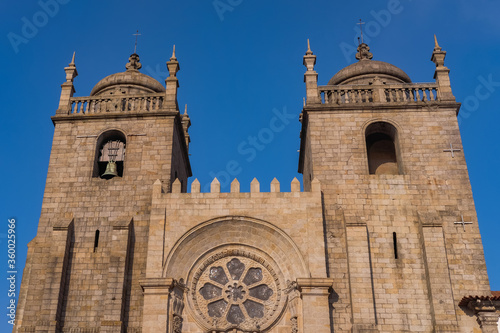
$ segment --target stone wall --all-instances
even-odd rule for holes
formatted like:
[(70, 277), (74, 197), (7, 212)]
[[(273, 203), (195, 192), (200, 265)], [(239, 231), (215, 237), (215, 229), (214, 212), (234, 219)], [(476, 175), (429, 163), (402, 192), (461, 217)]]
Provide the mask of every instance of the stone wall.
[[(306, 131), (302, 133), (305, 148), (304, 174), (321, 181), (324, 196), (329, 274), (334, 280), (334, 286), (337, 296), (333, 299), (335, 331), (374, 329), (382, 332), (395, 331), (455, 331), (459, 327), (472, 329), (478, 324), (457, 305), (464, 295), (489, 294), (489, 285), (474, 205), (463, 151), (443, 152), (451, 146), (461, 149), (461, 142), (456, 116), (456, 105), (422, 105), (387, 105), (378, 107), (332, 106), (306, 107), (304, 119)], [(394, 125), (398, 132), (401, 169), (401, 175), (369, 175), (365, 142), (365, 128), (376, 120)], [(453, 222), (460, 221), (462, 216), (473, 224), (463, 226)], [(399, 253), (396, 260), (394, 251), (395, 245)], [(397, 244), (392, 243), (395, 232)]]
[[(15, 329), (27, 330), (54, 327), (66, 331), (73, 329), (94, 329), (127, 325), (132, 332), (135, 327), (139, 332), (142, 324), (142, 291), (138, 281), (144, 276), (152, 189), (151, 184), (160, 177), (168, 189), (170, 185), (173, 140), (175, 116), (168, 114), (157, 115), (130, 115), (117, 117), (101, 116), (74, 117), (62, 116), (54, 117), (55, 130), (43, 203), (37, 236), (30, 244), (30, 253), (23, 280), (20, 303), (24, 304)], [(92, 177), (97, 137), (106, 130), (120, 130), (126, 135), (126, 153), (123, 177), (115, 177), (108, 180)], [(99, 230), (98, 246), (95, 247), (96, 230)]]
[(302, 302), (309, 302), (300, 315), (300, 325), (312, 315), (325, 317), (328, 321), (312, 322), (299, 330), (303, 332), (330, 332), (328, 309), (328, 292), (332, 282), (327, 277), (324, 242), (322, 199), (319, 182), (312, 181), (312, 192), (300, 192), (300, 185), (296, 179), (292, 183), (292, 192), (280, 192), (278, 183), (275, 179), (271, 185), (271, 193), (260, 193), (258, 180), (252, 181), (250, 193), (240, 193), (237, 181), (232, 182), (232, 193), (220, 193), (219, 181), (213, 180), (211, 193), (199, 193), (199, 183), (194, 182), (191, 193), (181, 193), (181, 182), (175, 181), (171, 193), (163, 193), (161, 182), (156, 182), (154, 186), (148, 245), (146, 278), (143, 282), (145, 290), (145, 307), (155, 311), (144, 314), (144, 332), (167, 331), (168, 323), (152, 319), (168, 313), (167, 303), (156, 293), (150, 296), (148, 292), (152, 280), (171, 279), (185, 282), (188, 290), (185, 297), (186, 307), (184, 314), (183, 332), (198, 332), (201, 324), (204, 329), (216, 329), (198, 318), (200, 310), (196, 302), (200, 288), (198, 270), (207, 260), (211, 262), (232, 254), (236, 258), (253, 258), (273, 272), (276, 288), (273, 293), (280, 293), (280, 301), (276, 300), (276, 322), (265, 324), (273, 326), (272, 332), (290, 329), (290, 314), (280, 317), (288, 296), (282, 293), (292, 281), (306, 280), (299, 288), (302, 292)]

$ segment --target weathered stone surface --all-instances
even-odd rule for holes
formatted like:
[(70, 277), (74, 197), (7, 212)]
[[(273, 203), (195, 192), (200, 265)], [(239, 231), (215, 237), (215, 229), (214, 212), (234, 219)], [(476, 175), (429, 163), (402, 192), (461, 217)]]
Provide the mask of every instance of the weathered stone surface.
[[(281, 192), (277, 178), (270, 183), (270, 193), (262, 192), (257, 178), (252, 181), (249, 193), (240, 193), (239, 180), (232, 181), (230, 193), (221, 193), (218, 179), (211, 181), (209, 193), (201, 193), (201, 185), (196, 179), (187, 194), (187, 180), (191, 175), (188, 153), (190, 118), (180, 115), (177, 104), (177, 72), (180, 67), (174, 52), (167, 65), (170, 73), (165, 90), (139, 73), (138, 56), (132, 56), (126, 72), (101, 81), (97, 97), (73, 98), (74, 61), (66, 68), (67, 82), (62, 86), (61, 103), (54, 118), (55, 132), (37, 237), (30, 243), (19, 302), (16, 332), (149, 332), (188, 333), (233, 331), (286, 333), (377, 332), (493, 332), (499, 304), (482, 302), (482, 298), (459, 305), (465, 295), (491, 295), (477, 220), (463, 152), (444, 152), (451, 145), (462, 148), (456, 115), (459, 105), (452, 96), (443, 52), (437, 44), (432, 57), (436, 65), (436, 84), (413, 84), (402, 71), (391, 65), (372, 62), (368, 47), (360, 46), (360, 64), (341, 71), (345, 77), (338, 86), (317, 86), (316, 58), (309, 47), (304, 59), (307, 102), (303, 110), (299, 168), (303, 175), (303, 187), (294, 177), (290, 192)], [(95, 170), (102, 135), (111, 130), (123, 133), (123, 175), (103, 180)], [(378, 165), (385, 162), (384, 147), (390, 147), (392, 171), (370, 174), (367, 150), (380, 140), (386, 140), (374, 150)], [(473, 224), (456, 224), (462, 217)], [(119, 98), (109, 97), (124, 88)], [(133, 90), (126, 90), (123, 85), (132, 84)]]

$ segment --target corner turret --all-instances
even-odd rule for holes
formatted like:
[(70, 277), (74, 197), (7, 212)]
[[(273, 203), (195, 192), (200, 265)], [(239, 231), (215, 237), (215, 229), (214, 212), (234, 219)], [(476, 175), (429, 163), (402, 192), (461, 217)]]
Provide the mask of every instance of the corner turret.
[(168, 108), (175, 108), (175, 110), (178, 110), (177, 95), (177, 91), (179, 84), (176, 74), (180, 69), (179, 63), (177, 60), (175, 53), (175, 46), (174, 44), (172, 56), (168, 62), (166, 63), (170, 76), (166, 78), (165, 83), (166, 81), (166, 88), (165, 103)]
[(75, 93), (75, 89), (73, 83), (74, 79), (78, 74), (75, 63), (75, 53), (74, 51), (72, 59), (68, 66), (64, 68), (66, 75), (66, 81), (61, 86), (61, 94), (58, 108), (55, 114), (67, 114), (71, 107), (70, 103), (70, 99), (73, 95)]
[(444, 66), (444, 60), (446, 55), (446, 51), (443, 51), (441, 47), (439, 46), (436, 35), (434, 35), (435, 46), (432, 55), (431, 60), (436, 64), (436, 69), (434, 74), (434, 78), (438, 87), (438, 99), (442, 101), (455, 101), (455, 98), (452, 93), (449, 75), (450, 70)]
[(312, 104), (316, 104), (321, 103), (319, 94), (318, 93), (318, 87), (317, 83), (318, 79), (318, 75), (316, 71), (314, 71), (314, 66), (316, 62), (316, 57), (311, 50), (310, 45), (309, 38), (307, 41), (308, 45), (308, 49), (306, 53), (303, 58), (303, 64), (307, 69), (304, 75), (304, 81), (306, 84), (306, 105)]

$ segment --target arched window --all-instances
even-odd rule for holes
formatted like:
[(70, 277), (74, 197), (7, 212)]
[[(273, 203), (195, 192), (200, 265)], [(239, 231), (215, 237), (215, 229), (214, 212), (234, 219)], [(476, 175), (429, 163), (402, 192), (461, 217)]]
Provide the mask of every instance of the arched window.
[(368, 126), (365, 133), (367, 154), (369, 171), (370, 174), (393, 174), (391, 175), (401, 174), (401, 164), (399, 160), (398, 137), (396, 128), (391, 124), (384, 122), (375, 122)]
[(117, 176), (122, 178), (124, 167), (125, 153), (126, 139), (124, 134), (117, 130), (111, 130), (104, 133), (98, 138), (96, 148), (96, 153), (94, 165), (93, 177), (97, 177), (106, 179), (110, 179)]

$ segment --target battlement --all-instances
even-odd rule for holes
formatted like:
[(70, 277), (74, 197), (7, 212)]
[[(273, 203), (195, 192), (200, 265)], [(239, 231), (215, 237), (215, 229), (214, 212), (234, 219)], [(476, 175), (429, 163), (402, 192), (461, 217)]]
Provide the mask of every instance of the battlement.
[[(204, 193), (201, 192), (201, 185), (197, 179), (194, 180), (191, 185), (191, 193), (182, 193), (182, 185), (178, 178), (172, 183), (171, 194), (183, 194), (187, 195), (194, 194), (208, 194), (221, 193), (220, 186), (220, 182), (215, 177), (210, 186), (210, 192)], [(301, 185), (297, 178), (294, 178), (291, 183), (291, 192), (281, 192), (280, 187), (280, 183), (275, 177), (270, 184), (270, 193), (301, 193)], [(266, 193), (260, 191), (260, 183), (255, 177), (250, 184), (250, 193)], [(233, 194), (240, 193), (240, 182), (235, 178), (231, 184), (229, 194)], [(311, 192), (321, 192), (321, 185), (319, 180), (315, 179), (311, 182)], [(154, 184), (153, 194), (162, 194), (161, 180), (157, 180)]]

